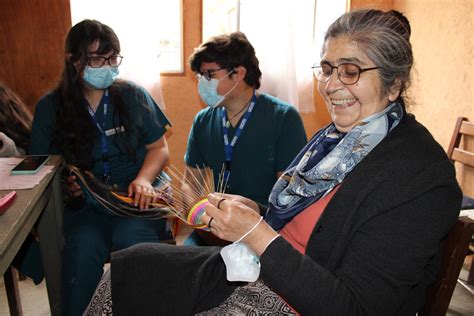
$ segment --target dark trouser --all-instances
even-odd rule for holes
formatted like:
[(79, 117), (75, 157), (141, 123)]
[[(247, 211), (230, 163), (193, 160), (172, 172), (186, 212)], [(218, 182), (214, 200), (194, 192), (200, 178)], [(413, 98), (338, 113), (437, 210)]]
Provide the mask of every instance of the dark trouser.
[(243, 282), (229, 282), (226, 278), (226, 268), (220, 253), (221, 247), (174, 246), (165, 244), (149, 243), (142, 243), (113, 253), (111, 263), (111, 279), (113, 307), (113, 314), (118, 316), (125, 315), (191, 315), (217, 306), (229, 297), (232, 293)]
[(88, 205), (84, 208), (76, 211), (66, 209), (64, 215), (64, 228), (65, 244), (62, 255), (62, 293), (61, 310), (63, 315), (81, 315), (89, 302), (102, 275), (104, 262), (108, 259), (112, 250), (124, 249), (132, 245), (144, 242), (158, 242), (157, 231), (157, 226), (161, 225), (164, 229), (164, 219), (159, 221), (122, 217), (111, 215), (100, 209)]
[(36, 285), (40, 284), (44, 278), (44, 272), (41, 258), (41, 254), (40, 250), (39, 243), (33, 235), (34, 234), (30, 233), (18, 252), (13, 261), (13, 265), (18, 271), (32, 279)]

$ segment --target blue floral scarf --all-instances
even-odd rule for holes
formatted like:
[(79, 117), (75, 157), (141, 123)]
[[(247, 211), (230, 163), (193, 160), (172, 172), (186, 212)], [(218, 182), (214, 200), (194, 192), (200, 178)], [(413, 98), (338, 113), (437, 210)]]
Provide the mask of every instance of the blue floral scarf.
[(366, 118), (347, 133), (339, 133), (333, 123), (318, 132), (303, 149), (277, 181), (273, 188), (269, 198), (269, 206), (265, 219), (275, 230), (279, 230), (300, 212), (326, 195), (336, 186), (341, 183), (344, 179), (367, 154), (385, 138), (387, 134), (397, 126), (401, 119), (404, 111), (401, 103), (395, 102), (390, 104), (384, 111), (376, 113)]

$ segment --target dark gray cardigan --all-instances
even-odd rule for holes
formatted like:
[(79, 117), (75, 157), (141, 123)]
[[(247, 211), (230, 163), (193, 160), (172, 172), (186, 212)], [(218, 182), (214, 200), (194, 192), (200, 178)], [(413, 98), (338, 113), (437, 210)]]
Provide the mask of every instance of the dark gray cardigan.
[[(304, 256), (282, 238), (276, 239), (261, 256), (261, 279), (303, 315), (414, 315), (423, 304), (426, 287), (433, 281), (436, 274), (441, 242), (458, 217), (461, 200), (461, 191), (456, 181), (454, 168), (441, 148), (426, 129), (417, 122), (412, 115), (406, 115), (400, 123), (347, 177), (328, 205), (313, 231)], [(224, 265), (216, 247), (181, 247), (151, 244), (143, 244), (112, 254), (112, 289), (114, 313), (118, 315), (140, 314), (147, 315), (188, 315), (216, 306), (228, 296), (237, 285), (226, 282)]]

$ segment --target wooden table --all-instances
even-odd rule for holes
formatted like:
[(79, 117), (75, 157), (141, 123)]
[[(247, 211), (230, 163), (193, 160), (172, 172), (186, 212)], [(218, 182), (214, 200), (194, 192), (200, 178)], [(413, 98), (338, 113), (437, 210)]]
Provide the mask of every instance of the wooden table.
[[(14, 202), (8, 209), (4, 215), (0, 216), (0, 275), (4, 275), (6, 284), (12, 276), (10, 266), (13, 259), (36, 222), (40, 242), (40, 246), (47, 290), (52, 315), (60, 315), (60, 282), (61, 260), (60, 253), (63, 245), (62, 226), (63, 202), (60, 175), (62, 168), (62, 158), (58, 156), (52, 156), (48, 164), (54, 166), (53, 171), (45, 176), (38, 185), (31, 189), (25, 190), (16, 190), (17, 196)], [(21, 306), (11, 306), (19, 301), (17, 288), (15, 302), (8, 297), (11, 315), (21, 315)], [(0, 191), (0, 196), (6, 195), (10, 191)]]

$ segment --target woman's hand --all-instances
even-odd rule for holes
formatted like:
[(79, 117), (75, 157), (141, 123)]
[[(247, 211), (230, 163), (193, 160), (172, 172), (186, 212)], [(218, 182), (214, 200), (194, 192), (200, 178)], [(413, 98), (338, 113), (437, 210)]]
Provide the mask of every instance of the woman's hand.
[(128, 187), (128, 197), (134, 197), (134, 205), (139, 207), (142, 210), (149, 208), (151, 204), (155, 203), (159, 196), (153, 187), (150, 181), (144, 178), (138, 177), (130, 183)]
[(83, 192), (81, 186), (77, 183), (75, 175), (69, 175), (65, 180), (65, 190), (70, 197), (74, 198), (83, 196)]
[(16, 146), (14, 141), (6, 135), (4, 133), (0, 132), (0, 157), (10, 157), (21, 156), (21, 154), (18, 150)]
[[(200, 219), (209, 226), (210, 221), (210, 229), (213, 234), (222, 239), (233, 242), (238, 240), (248, 232), (252, 230), (243, 240), (259, 257), (268, 245), (278, 234), (267, 223), (263, 221), (259, 224), (260, 216), (255, 202), (251, 203), (249, 199), (233, 195), (224, 195), (215, 193), (207, 195), (210, 204), (205, 207), (205, 213)], [(250, 205), (254, 205), (255, 209)]]
[(222, 193), (215, 193), (214, 195), (221, 199), (223, 198), (230, 201), (237, 202), (238, 202), (254, 210), (258, 215), (259, 211), (259, 208), (256, 202), (248, 198), (239, 195), (235, 195)]
[(145, 146), (147, 150), (143, 163), (136, 178), (130, 184), (128, 188), (128, 193), (129, 197), (134, 196), (134, 205), (139, 207), (142, 210), (147, 208), (158, 200), (159, 195), (153, 188), (152, 183), (161, 171), (168, 158), (168, 149), (166, 141), (164, 137), (162, 137), (153, 143)]

